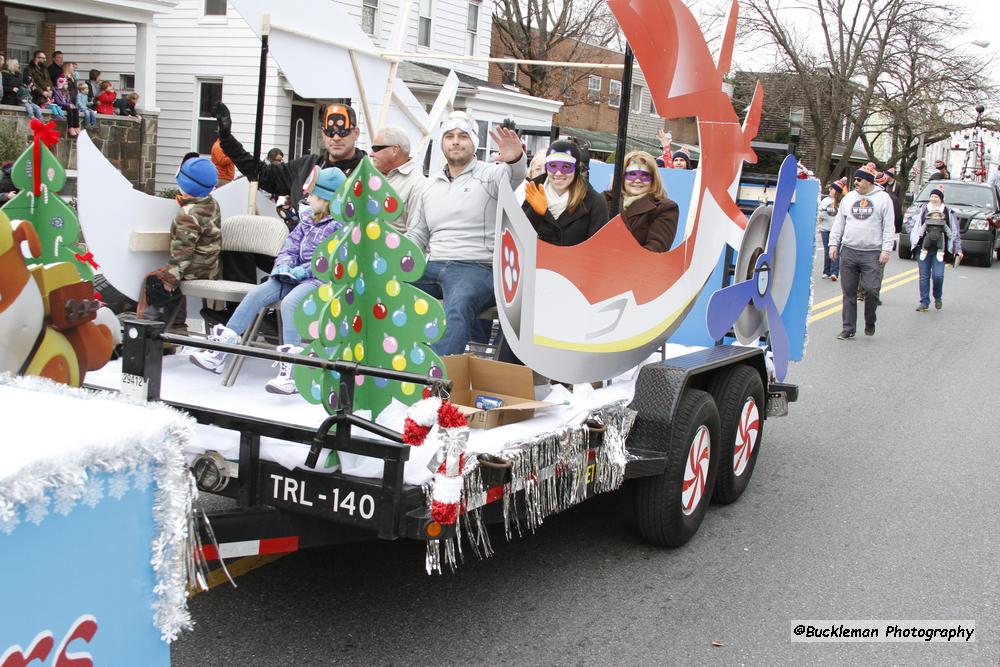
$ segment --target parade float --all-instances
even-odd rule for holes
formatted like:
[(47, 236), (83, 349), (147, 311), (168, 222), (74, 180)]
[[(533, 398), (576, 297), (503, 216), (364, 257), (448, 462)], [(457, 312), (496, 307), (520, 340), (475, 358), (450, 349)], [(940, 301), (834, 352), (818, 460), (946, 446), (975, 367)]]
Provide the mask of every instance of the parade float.
[[(388, 224), (404, 204), (366, 161), (348, 179), (330, 207), (345, 225), (314, 256), (313, 274), (323, 282), (301, 306), (296, 326), (311, 341), (304, 356), (171, 334), (154, 322), (126, 321), (122, 359), (87, 375), (87, 384), (183, 411), (199, 422), (181, 443), (200, 490), (234, 499), (239, 507), (210, 516), (215, 537), (198, 552), (210, 561), (361, 540), (410, 538), (427, 542), (427, 572), (456, 567), (466, 553), (489, 556), (497, 539), (486, 527), (496, 521), (506, 539), (539, 529), (547, 516), (627, 484), (633, 488), (639, 531), (654, 545), (681, 546), (696, 533), (712, 502), (733, 502), (747, 489), (763, 439), (765, 419), (785, 414), (798, 388), (784, 382), (790, 363), (804, 356), (818, 184), (797, 179), (794, 156), (782, 165), (772, 202), (746, 215), (735, 203), (743, 163), (750, 161), (764, 92), (759, 86), (742, 122), (721, 88), (735, 38), (737, 4), (733, 1), (720, 56), (714, 60), (694, 17), (680, 0), (610, 1), (611, 7), (646, 74), (656, 109), (665, 117), (697, 117), (703, 158), (697, 170), (663, 172), (682, 219), (674, 246), (660, 255), (640, 248), (618, 217), (578, 247), (554, 247), (537, 239), (508, 187), (499, 193), (493, 285), (502, 333), (528, 368), (510, 368), (491, 360), (436, 359), (428, 346), (447, 326), (438, 303), (414, 287), (424, 262)], [(271, 42), (271, 53), (298, 92), (309, 88), (312, 97), (361, 99), (367, 127), (394, 118), (429, 142), (446, 98), (429, 114), (412, 105), (389, 60), (349, 29), (335, 41), (294, 18), (310, 10), (300, 1), (283, 3), (280, 16), (264, 17), (260, 2), (237, 0), (233, 6)], [(80, 192), (81, 221), (94, 259), (119, 291), (138, 288), (140, 274), (162, 262), (129, 241), (150, 231), (162, 234), (168, 215), (144, 216), (114, 228), (100, 215), (97, 195), (118, 180), (82, 133)], [(249, 358), (236, 385), (222, 389), (211, 375), (198, 372), (182, 354), (162, 356), (164, 343), (237, 353)], [(293, 362), (300, 396), (272, 396), (260, 389), (270, 362)], [(339, 75), (305, 77), (304, 63), (319, 62), (330, 53), (349, 64)], [(368, 75), (387, 85), (380, 104), (364, 95)], [(474, 405), (476, 395), (509, 397), (510, 405)], [(609, 175), (594, 167), (589, 175), (596, 188), (606, 188)], [(489, 410), (508, 410), (509, 420), (476, 419)], [(560, 383), (532, 386), (531, 369)]]
[(165, 406), (130, 402), (117, 395), (75, 388), (108, 362), (119, 339), (118, 319), (102, 306), (91, 279), (97, 266), (92, 254), (80, 245), (76, 212), (57, 194), (65, 182), (65, 171), (48, 149), (59, 139), (53, 123), (32, 122), (33, 143), (15, 163), (11, 177), (20, 191), (0, 211), (0, 404), (4, 405), (0, 426), (0, 582), (5, 595), (0, 618), (0, 666), (13, 667), (34, 663), (60, 665), (124, 664), (169, 665), (169, 643), (191, 624), (186, 605), (189, 586), (197, 589), (197, 532), (191, 521), (195, 489), (181, 452), (191, 433), (191, 419)]

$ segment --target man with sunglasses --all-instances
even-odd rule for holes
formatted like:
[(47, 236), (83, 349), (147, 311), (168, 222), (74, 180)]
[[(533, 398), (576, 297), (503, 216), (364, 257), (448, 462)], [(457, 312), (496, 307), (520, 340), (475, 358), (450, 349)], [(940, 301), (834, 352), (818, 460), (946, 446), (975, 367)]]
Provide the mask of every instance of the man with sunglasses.
[(374, 165), (385, 177), (404, 203), (403, 212), (396, 220), (390, 222), (400, 233), (406, 233), (409, 220), (415, 219), (415, 212), (419, 206), (420, 197), (427, 183), (419, 165), (410, 158), (410, 141), (405, 131), (399, 126), (386, 126), (375, 133), (370, 156)]
[(350, 106), (342, 104), (331, 104), (326, 108), (322, 130), (325, 153), (319, 154), (307, 153), (296, 159), (286, 162), (257, 161), (231, 133), (232, 122), (230, 113), (226, 105), (220, 102), (213, 111), (218, 123), (218, 134), (222, 150), (232, 161), (240, 172), (249, 178), (257, 180), (260, 188), (276, 196), (285, 195), (293, 208), (297, 208), (303, 197), (303, 187), (316, 165), (321, 169), (337, 167), (347, 175), (359, 164), (366, 152), (354, 146), (360, 133), (355, 112)]
[(843, 331), (836, 337), (841, 340), (854, 339), (857, 323), (857, 292), (859, 285), (865, 294), (865, 335), (871, 336), (875, 334), (876, 315), (882, 270), (889, 260), (895, 239), (894, 213), (892, 201), (888, 193), (876, 184), (876, 167), (870, 163), (856, 170), (854, 177), (854, 190), (844, 197), (830, 233), (829, 254), (831, 261), (841, 257), (840, 270), (843, 295)]
[(493, 257), (498, 193), (501, 182), (506, 179), (514, 190), (526, 175), (526, 160), (519, 137), (512, 129), (501, 126), (489, 134), (500, 149), (496, 162), (485, 162), (476, 158), (476, 150), (479, 145), (479, 128), (477, 122), (464, 111), (454, 111), (442, 122), (440, 143), (447, 163), (444, 169), (431, 174), (421, 198), (421, 203), (406, 235), (429, 254), (424, 275), (415, 285), (436, 298), (443, 299), (447, 323), (445, 335), (431, 347), (440, 355), (461, 354), (469, 341), (479, 313), (495, 304), (493, 286)]

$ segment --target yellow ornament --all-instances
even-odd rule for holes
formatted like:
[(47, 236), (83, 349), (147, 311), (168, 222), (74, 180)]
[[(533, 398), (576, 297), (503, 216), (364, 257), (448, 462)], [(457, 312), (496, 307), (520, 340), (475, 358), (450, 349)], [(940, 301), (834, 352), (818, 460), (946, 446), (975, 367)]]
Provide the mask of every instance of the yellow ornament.
[(415, 385), (411, 383), (407, 382), (403, 382), (400, 387), (403, 394), (408, 396), (414, 393), (415, 389)]
[(398, 296), (401, 289), (399, 281), (393, 278), (387, 282), (386, 287), (386, 292), (388, 296), (393, 297)]
[(391, 364), (394, 370), (403, 371), (406, 367), (406, 360), (404, 354), (396, 354), (392, 359)]
[(363, 360), (365, 355), (364, 348), (363, 344), (360, 342), (355, 345), (354, 349), (354, 353), (355, 359), (359, 362)]
[(374, 240), (378, 239), (381, 233), (381, 227), (376, 221), (372, 221), (367, 224), (366, 229), (366, 234), (369, 239)]
[(330, 284), (324, 282), (318, 289), (318, 295), (321, 300), (325, 302), (329, 301), (332, 297), (332, 288)]
[(333, 317), (339, 317), (341, 310), (341, 304), (339, 298), (334, 298), (330, 303), (330, 312)]
[(348, 275), (352, 278), (356, 277), (358, 270), (358, 265), (356, 260), (353, 257), (348, 263), (347, 269)]
[(353, 356), (351, 348), (348, 346), (345, 347), (343, 352), (342, 357), (344, 361), (353, 361)]
[(339, 245), (339, 241), (336, 239), (331, 239), (327, 245), (327, 252), (332, 255), (336, 250)]
[(428, 311), (429, 306), (426, 300), (422, 298), (417, 298), (414, 303), (414, 311), (419, 315), (425, 315)]

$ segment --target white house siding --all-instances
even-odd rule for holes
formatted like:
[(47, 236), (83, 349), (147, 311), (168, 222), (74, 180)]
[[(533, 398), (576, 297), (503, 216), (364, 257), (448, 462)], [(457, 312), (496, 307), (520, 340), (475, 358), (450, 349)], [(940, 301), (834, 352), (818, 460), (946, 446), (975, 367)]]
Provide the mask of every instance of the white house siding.
[[(179, 158), (196, 147), (197, 78), (223, 79), (223, 99), (233, 114), (233, 132), (251, 150), (255, 122), (260, 41), (230, 4), (226, 17), (207, 17), (203, 15), (204, 0), (180, 0), (174, 9), (155, 18), (157, 46), (157, 100), (159, 119), (156, 189), (172, 188)], [(82, 25), (64, 24), (57, 27), (57, 47), (67, 54), (67, 59), (79, 62), (83, 71), (96, 67), (102, 71), (102, 78), (118, 81), (121, 74), (134, 74), (135, 48), (135, 27), (130, 25)], [(409, 13), (404, 51), (443, 52), (466, 56), (467, 20), (470, 0), (432, 0), (432, 26), (430, 47), (418, 47), (419, 0), (415, 0)], [(262, 151), (276, 146), (287, 152), (292, 95), (273, 60), (269, 60), (264, 119)], [(378, 35), (372, 38), (377, 47), (387, 49), (402, 6), (399, 0), (379, 0)], [(489, 56), (493, 0), (483, 0), (480, 4), (476, 55)], [(459, 72), (483, 79), (488, 77), (488, 63), (436, 61)], [(504, 113), (492, 101), (480, 112), (498, 121), (507, 116), (517, 116), (527, 110), (518, 103)], [(360, 22), (363, 0), (337, 0), (354, 20)], [(544, 110), (537, 119), (518, 118), (519, 122), (543, 125)], [(318, 133), (313, 131), (313, 150), (320, 148)], [(544, 122), (552, 122), (550, 113)]]
[(633, 70), (633, 86), (637, 85), (641, 86), (643, 99), (640, 111), (629, 113), (628, 132), (629, 136), (634, 138), (651, 139), (655, 144), (657, 141), (657, 131), (663, 129), (664, 125), (663, 119), (654, 112), (648, 85), (640, 68), (636, 66)]

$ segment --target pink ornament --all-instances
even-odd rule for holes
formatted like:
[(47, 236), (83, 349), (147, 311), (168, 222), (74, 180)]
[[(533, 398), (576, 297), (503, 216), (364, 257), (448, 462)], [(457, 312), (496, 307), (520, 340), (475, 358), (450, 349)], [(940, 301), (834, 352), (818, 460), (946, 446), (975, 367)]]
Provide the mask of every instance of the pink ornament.
[(352, 231), (351, 239), (354, 244), (360, 244), (362, 234), (360, 226), (355, 226)]
[(314, 339), (319, 337), (319, 321), (314, 321), (309, 323), (308, 328), (308, 332), (310, 337)]
[(398, 234), (394, 233), (391, 233), (386, 236), (385, 241), (386, 246), (390, 249), (395, 249), (399, 247), (400, 243), (400, 238)]
[[(331, 340), (335, 339), (336, 335), (336, 328), (333, 322), (328, 322), (324, 329), (324, 335), (326, 340)], [(310, 332), (312, 335), (312, 329), (310, 326)], [(318, 322), (317, 325), (318, 330)]]
[(383, 349), (385, 353), (390, 354), (394, 354), (398, 349), (398, 342), (396, 338), (392, 336), (385, 336), (383, 342)]
[(370, 190), (374, 191), (379, 190), (382, 186), (382, 179), (376, 175), (372, 175), (369, 180), (368, 184)]

